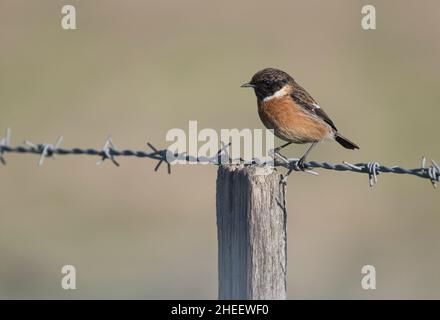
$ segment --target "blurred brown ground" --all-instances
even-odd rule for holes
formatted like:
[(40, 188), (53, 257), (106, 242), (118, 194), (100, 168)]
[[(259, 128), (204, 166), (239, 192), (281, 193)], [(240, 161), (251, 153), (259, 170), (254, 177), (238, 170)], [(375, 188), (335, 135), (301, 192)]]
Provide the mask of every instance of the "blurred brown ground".
[[(172, 127), (188, 128), (188, 120), (198, 120), (199, 128), (261, 128), (252, 92), (238, 88), (256, 71), (269, 65), (289, 71), (320, 103), (332, 117), (341, 132), (362, 147), (353, 153), (332, 143), (319, 146), (310, 159), (331, 162), (376, 160), (386, 165), (419, 166), (421, 155), (440, 160), (438, 136), (440, 67), (440, 3), (436, 1), (270, 1), (264, 2), (246, 1), (34, 1), (0, 0), (0, 130), (12, 127), (14, 145), (26, 140), (53, 143), (60, 134), (65, 136), (65, 146), (100, 147), (110, 132), (119, 148), (143, 149), (147, 140), (165, 148), (165, 133)], [(209, 166), (178, 166), (172, 175), (154, 173), (152, 160), (122, 159), (120, 169), (108, 163), (96, 168), (94, 158), (65, 157), (36, 168), (37, 157), (7, 155), (8, 166), (0, 169), (0, 298), (217, 298), (217, 258), (215, 212), (215, 188), (216, 168)], [(289, 298), (440, 298), (440, 212), (439, 191), (432, 189), (429, 182), (410, 176), (380, 175), (379, 184), (370, 190), (366, 175), (320, 171), (319, 177), (296, 173), (289, 180), (288, 201)], [(61, 266), (72, 263), (77, 269), (77, 291), (65, 291), (60, 288)], [(362, 4), (376, 5), (378, 30), (366, 32), (360, 28)], [(76, 5), (78, 30), (65, 32), (60, 26), (62, 4)], [(361, 269), (364, 264), (373, 264), (377, 271), (377, 291), (361, 290)], [(285, 152), (292, 156), (303, 152), (303, 147), (294, 147)]]

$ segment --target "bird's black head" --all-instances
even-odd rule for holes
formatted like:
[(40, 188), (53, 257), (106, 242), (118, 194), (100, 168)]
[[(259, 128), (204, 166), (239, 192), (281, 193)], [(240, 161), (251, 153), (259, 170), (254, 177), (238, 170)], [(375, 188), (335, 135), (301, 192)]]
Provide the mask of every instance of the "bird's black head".
[(254, 88), (256, 96), (259, 100), (263, 100), (266, 98), (271, 97), (278, 92), (287, 85), (294, 83), (294, 79), (289, 75), (283, 71), (278, 69), (272, 68), (267, 68), (257, 72), (252, 78), (250, 82), (242, 85), (241, 87), (249, 87)]

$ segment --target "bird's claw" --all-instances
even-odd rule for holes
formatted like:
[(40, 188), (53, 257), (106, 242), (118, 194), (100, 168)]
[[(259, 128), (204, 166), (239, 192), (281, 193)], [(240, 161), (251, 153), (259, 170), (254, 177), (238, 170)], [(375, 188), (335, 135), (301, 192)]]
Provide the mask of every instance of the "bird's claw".
[(293, 166), (295, 171), (303, 171), (303, 172), (315, 175), (319, 175), (319, 173), (315, 171), (311, 170), (309, 170), (307, 165), (305, 162), (304, 158), (300, 158)]
[(300, 158), (295, 164), (295, 170), (300, 171), (306, 171), (307, 167), (304, 161), (304, 158)]

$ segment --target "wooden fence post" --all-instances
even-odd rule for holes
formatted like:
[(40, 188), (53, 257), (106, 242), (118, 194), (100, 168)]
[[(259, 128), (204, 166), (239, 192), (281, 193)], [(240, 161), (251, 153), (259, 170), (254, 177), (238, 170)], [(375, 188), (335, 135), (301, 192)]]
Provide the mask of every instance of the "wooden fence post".
[(218, 240), (219, 299), (286, 299), (287, 245), (287, 228), (285, 200), (285, 185), (280, 184), (281, 175), (268, 167), (264, 167), (253, 165), (223, 165), (218, 168), (216, 200)]

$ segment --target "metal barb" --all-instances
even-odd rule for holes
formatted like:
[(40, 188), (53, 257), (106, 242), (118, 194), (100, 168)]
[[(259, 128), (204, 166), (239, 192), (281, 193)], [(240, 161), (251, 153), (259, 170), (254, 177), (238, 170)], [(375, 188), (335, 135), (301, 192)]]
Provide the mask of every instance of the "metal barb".
[[(295, 169), (296, 171), (300, 171), (310, 174), (315, 175), (319, 175), (319, 173), (315, 171), (308, 169), (301, 169), (298, 165), (298, 160), (295, 164)], [(307, 163), (305, 163), (305, 164), (307, 168)]]
[(44, 160), (47, 158), (51, 157), (52, 158), (56, 158), (56, 154), (55, 156), (56, 151), (60, 146), (63, 140), (63, 136), (60, 136), (55, 144), (51, 144), (45, 143), (37, 145), (29, 141), (25, 141), (25, 144), (29, 146), (33, 149), (37, 151), (40, 151), (41, 154), (39, 160), (37, 164), (38, 166), (42, 166), (44, 164)]
[(4, 151), (3, 147), (8, 147), (10, 146), (11, 136), (11, 132), (10, 128), (7, 128), (5, 132), (5, 137), (1, 139), (0, 140), (0, 162), (4, 165), (6, 165), (6, 162), (3, 155)]
[(115, 160), (114, 156), (113, 151), (116, 151), (117, 148), (116, 147), (112, 140), (111, 136), (108, 136), (108, 137), (103, 146), (101, 151), (102, 153), (102, 158), (95, 164), (100, 165), (107, 159), (110, 159), (113, 164), (118, 167), (120, 166), (118, 162)]
[[(306, 168), (310, 165), (307, 163), (305, 163), (305, 169), (301, 168), (298, 164), (300, 160), (299, 158), (290, 158), (286, 161), (288, 161), (289, 167), (288, 165), (289, 170), (287, 174), (287, 177), (294, 169), (294, 171), (298, 171), (314, 175), (319, 175), (319, 173), (310, 169), (308, 169)], [(285, 156), (280, 155), (283, 157)]]
[(298, 165), (299, 158), (292, 158), (288, 159), (282, 155), (278, 152), (273, 154), (283, 162), (286, 163), (288, 168), (288, 172), (283, 176), (281, 182), (282, 184), (286, 184), (288, 178), (293, 171), (298, 171), (314, 175), (319, 175), (319, 173), (315, 171), (308, 169), (301, 169)]
[(152, 152), (154, 153), (151, 153), (152, 156), (156, 155), (160, 152), (149, 142), (147, 142), (147, 146), (154, 151)]
[(160, 159), (155, 168), (154, 171), (157, 172), (164, 161), (167, 165), (167, 170), (168, 174), (171, 174), (171, 165), (166, 159), (166, 158), (164, 159)]
[[(159, 150), (153, 146), (150, 142), (147, 142), (147, 146), (153, 151), (150, 155), (151, 157), (159, 155), (161, 157), (157, 160), (159, 161), (156, 166), (154, 170), (156, 172), (158, 171), (163, 162), (165, 162), (167, 165), (167, 170), (168, 174), (171, 174), (171, 165), (168, 160), (168, 153), (173, 154), (172, 152), (167, 149), (161, 150)], [(179, 154), (175, 154), (176, 158), (178, 155)]]
[(423, 172), (426, 168), (426, 157), (424, 156), (422, 156), (421, 163), (421, 168)]
[(436, 182), (440, 182), (440, 168), (438, 164), (433, 160), (431, 160), (431, 172), (430, 177), (434, 188), (438, 187), (437, 186)]
[(351, 169), (358, 171), (362, 171), (363, 169), (360, 167), (345, 161), (343, 161), (343, 164), (350, 168)]
[[(5, 153), (28, 154), (36, 154), (40, 155), (38, 166), (42, 166), (46, 158), (50, 157), (54, 158), (57, 155), (77, 155), (98, 156), (102, 159), (96, 163), (99, 165), (103, 163), (106, 159), (110, 159), (114, 165), (119, 166), (115, 159), (118, 156), (145, 158), (149, 158), (158, 161), (155, 170), (159, 169), (164, 161), (167, 165), (168, 173), (171, 173), (171, 164), (167, 160), (172, 158), (167, 156), (173, 152), (167, 149), (159, 150), (154, 147), (151, 143), (147, 143), (152, 152), (129, 150), (118, 151), (110, 136), (109, 136), (101, 150), (90, 148), (86, 149), (76, 148), (65, 149), (60, 147), (63, 137), (60, 137), (54, 145), (45, 143), (43, 144), (35, 144), (29, 141), (25, 141), (25, 146), (19, 146), (13, 147), (10, 145), (11, 137), (11, 130), (7, 128), (5, 137), (0, 139), (0, 163), (6, 164), (4, 157)], [(288, 176), (294, 171), (303, 171), (310, 174), (319, 174), (309, 169), (318, 168), (327, 170), (344, 171), (369, 174), (369, 183), (372, 188), (377, 182), (377, 176), (381, 173), (404, 174), (411, 175), (430, 180), (434, 188), (440, 183), (440, 167), (433, 159), (428, 167), (424, 156), (422, 159), (421, 168), (409, 169), (398, 166), (380, 166), (378, 162), (361, 163), (353, 164), (345, 161), (341, 164), (334, 164), (326, 162), (320, 162), (312, 161), (305, 164), (305, 168), (301, 168), (298, 164), (299, 159), (295, 158), (287, 158), (278, 153), (273, 153), (274, 159), (269, 163), (263, 162), (255, 158), (250, 161), (244, 161), (240, 159), (242, 165), (259, 164), (287, 168), (288, 172), (283, 178), (283, 184), (287, 181)], [(216, 165), (220, 165), (223, 159), (229, 159), (230, 164), (232, 161), (228, 148), (232, 143), (225, 144), (223, 141), (222, 146), (217, 153), (210, 157), (203, 157), (191, 156), (183, 152), (173, 154), (173, 158), (181, 160), (185, 160), (200, 163), (208, 163)]]
[(222, 146), (217, 153), (216, 160), (218, 161), (215, 163), (219, 165), (222, 164), (222, 156), (225, 155), (228, 157), (228, 162), (231, 163), (232, 163), (232, 160), (229, 153), (228, 153), (227, 149), (231, 146), (232, 142), (230, 142), (227, 144), (225, 144), (222, 140), (221, 142)]
[(377, 171), (379, 167), (380, 166), (378, 162), (369, 162), (365, 165), (368, 170), (369, 179), (369, 183), (370, 187), (373, 187), (377, 182), (378, 171)]
[(437, 186), (437, 182), (440, 182), (440, 169), (437, 163), (433, 160), (431, 160), (431, 166), (427, 168), (426, 165), (426, 159), (423, 155), (422, 160), (422, 172), (427, 175), (427, 176), (430, 180), (434, 188), (438, 187)]

